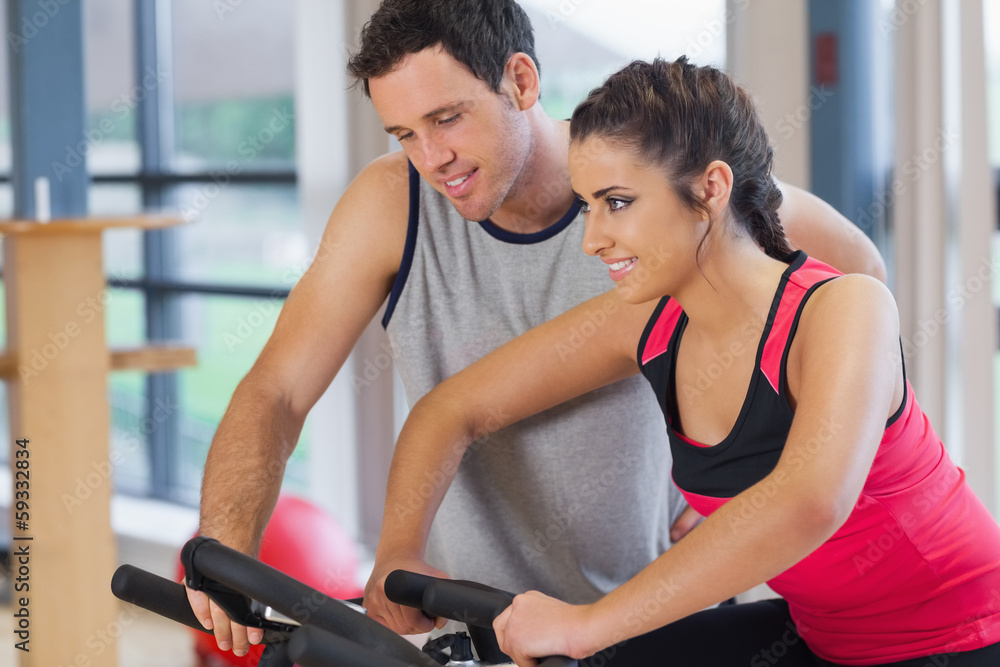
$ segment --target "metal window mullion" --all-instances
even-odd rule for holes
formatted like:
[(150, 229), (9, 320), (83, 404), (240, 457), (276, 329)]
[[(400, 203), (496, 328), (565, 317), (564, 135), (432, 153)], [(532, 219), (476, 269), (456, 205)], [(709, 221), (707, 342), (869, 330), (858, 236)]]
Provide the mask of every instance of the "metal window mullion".
[[(140, 177), (157, 176), (163, 172), (173, 153), (174, 135), (170, 5), (169, 0), (136, 0), (137, 79), (141, 80), (152, 71), (158, 84), (147, 91), (137, 107), (137, 129), (141, 158)], [(177, 467), (177, 447), (179, 428), (177, 374), (172, 372), (147, 375), (146, 423), (152, 425), (148, 430), (151, 476), (151, 496), (164, 499), (172, 499)], [(151, 341), (172, 340), (180, 337), (180, 307), (176, 296), (161, 289), (147, 288), (145, 292), (147, 337)], [(145, 232), (143, 238), (145, 277), (152, 282), (170, 279), (177, 233), (173, 228)], [(169, 203), (171, 193), (166, 183), (153, 178), (142, 183), (144, 209), (162, 209)]]

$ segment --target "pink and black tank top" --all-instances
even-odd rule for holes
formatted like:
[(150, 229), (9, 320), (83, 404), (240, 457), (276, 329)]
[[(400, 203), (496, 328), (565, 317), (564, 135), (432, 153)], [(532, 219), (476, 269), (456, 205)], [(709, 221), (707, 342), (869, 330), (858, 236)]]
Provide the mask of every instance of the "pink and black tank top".
[[(847, 665), (880, 664), (935, 654), (972, 650), (1000, 641), (1000, 527), (968, 486), (963, 471), (955, 466), (923, 413), (907, 381), (902, 405), (888, 422), (862, 494), (846, 523), (822, 546), (768, 584), (788, 601), (796, 626), (812, 650), (824, 660)], [(788, 354), (805, 302), (818, 287), (841, 274), (798, 251), (787, 258), (790, 263), (779, 284), (756, 353), (756, 364), (740, 414), (729, 436), (713, 447), (694, 442), (677, 431), (674, 368), (687, 317), (677, 302), (665, 296), (651, 317), (638, 347), (639, 367), (652, 386), (665, 417), (673, 459), (673, 479), (692, 507), (706, 516), (765, 477), (776, 467), (794, 417), (787, 395), (786, 368)], [(817, 446), (835, 436), (816, 433)]]

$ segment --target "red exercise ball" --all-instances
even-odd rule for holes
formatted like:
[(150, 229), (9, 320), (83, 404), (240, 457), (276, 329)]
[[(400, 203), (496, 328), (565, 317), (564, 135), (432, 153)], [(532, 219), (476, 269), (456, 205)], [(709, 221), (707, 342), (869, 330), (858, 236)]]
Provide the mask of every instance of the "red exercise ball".
[[(358, 583), (358, 548), (337, 522), (313, 504), (295, 496), (282, 494), (264, 533), (259, 557), (261, 561), (334, 598), (345, 599), (361, 597), (364, 589)], [(220, 651), (213, 635), (194, 630), (196, 637), (194, 647), (200, 667), (257, 667), (264, 646), (252, 646), (246, 656), (238, 657), (231, 651)], [(179, 570), (179, 579), (184, 577), (182, 564)]]

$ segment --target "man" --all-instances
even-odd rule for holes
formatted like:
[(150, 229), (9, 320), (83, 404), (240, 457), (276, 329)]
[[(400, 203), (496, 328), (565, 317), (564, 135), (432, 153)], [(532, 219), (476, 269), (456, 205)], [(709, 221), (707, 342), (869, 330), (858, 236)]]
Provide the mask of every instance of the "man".
[[(321, 253), (291, 293), (267, 345), (235, 393), (210, 449), (204, 477), (200, 532), (253, 555), (277, 496), (284, 467), (308, 412), (335, 376), (366, 325), (388, 298), (384, 320), (411, 405), (438, 382), (527, 330), (613, 287), (599, 261), (581, 252), (582, 227), (568, 175), (568, 123), (549, 118), (538, 102), (539, 81), (530, 22), (514, 0), (385, 0), (363, 32), (361, 49), (349, 63), (386, 127), (404, 149), (374, 161), (356, 178), (332, 212), (322, 243), (338, 253)], [(475, 442), (440, 508), (429, 506), (421, 489), (400, 490), (405, 501), (387, 508), (375, 571), (366, 594), (370, 615), (401, 633), (428, 630), (432, 623), (417, 613), (385, 602), (380, 579), (397, 567), (447, 574), (517, 591), (535, 588), (572, 602), (592, 600), (626, 580), (670, 545), (669, 529), (683, 506), (670, 500), (669, 457), (657, 405), (636, 376)], [(845, 271), (865, 271), (883, 277), (883, 266), (872, 244), (829, 207), (803, 191), (788, 187), (781, 213), (792, 243)], [(233, 624), (202, 595), (189, 592), (193, 609), (207, 627), (214, 627), (220, 647), (246, 653), (247, 630)], [(565, 355), (571, 364), (575, 343), (588, 331), (567, 332)], [(691, 528), (694, 521), (688, 516), (675, 527), (674, 539)]]

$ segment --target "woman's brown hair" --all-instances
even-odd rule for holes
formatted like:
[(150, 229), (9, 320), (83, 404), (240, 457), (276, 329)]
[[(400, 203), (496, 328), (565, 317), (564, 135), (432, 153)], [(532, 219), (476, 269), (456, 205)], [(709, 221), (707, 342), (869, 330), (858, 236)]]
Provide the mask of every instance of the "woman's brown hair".
[(729, 205), (734, 217), (768, 255), (782, 260), (791, 252), (777, 213), (782, 196), (771, 174), (773, 151), (753, 101), (748, 92), (736, 84), (729, 75), (713, 67), (697, 67), (682, 57), (672, 63), (658, 58), (651, 62), (635, 61), (613, 75), (601, 86), (593, 90), (574, 112), (571, 121), (571, 141), (578, 142), (592, 136), (604, 138), (634, 151), (642, 162), (664, 168), (676, 194), (690, 208), (707, 213), (704, 203), (695, 195), (691, 185), (715, 159), (726, 162), (734, 173)]

